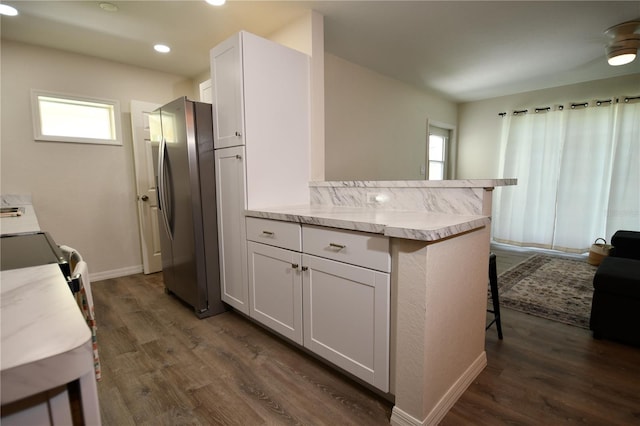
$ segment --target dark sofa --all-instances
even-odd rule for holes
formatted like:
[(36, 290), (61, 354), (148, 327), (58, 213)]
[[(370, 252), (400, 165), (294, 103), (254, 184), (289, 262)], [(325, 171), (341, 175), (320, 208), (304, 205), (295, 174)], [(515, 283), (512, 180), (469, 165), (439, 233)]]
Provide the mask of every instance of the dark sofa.
[(613, 340), (640, 347), (640, 232), (632, 231), (617, 231), (612, 238), (611, 243), (613, 247), (609, 256), (604, 258), (597, 270), (593, 280), (594, 290), (590, 322), (590, 328), (593, 332), (594, 338)]

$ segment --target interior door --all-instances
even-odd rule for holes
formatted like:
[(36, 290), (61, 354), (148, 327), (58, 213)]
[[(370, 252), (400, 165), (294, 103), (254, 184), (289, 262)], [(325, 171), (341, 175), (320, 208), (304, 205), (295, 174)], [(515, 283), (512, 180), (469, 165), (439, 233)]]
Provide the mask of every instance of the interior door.
[(149, 119), (149, 114), (162, 105), (146, 102), (131, 100), (131, 118), (135, 176), (136, 182), (140, 240), (142, 251), (143, 270), (146, 275), (162, 270), (161, 245), (158, 225), (157, 202), (154, 173), (154, 165), (157, 160), (153, 158), (152, 145), (158, 145), (160, 136), (151, 131)]

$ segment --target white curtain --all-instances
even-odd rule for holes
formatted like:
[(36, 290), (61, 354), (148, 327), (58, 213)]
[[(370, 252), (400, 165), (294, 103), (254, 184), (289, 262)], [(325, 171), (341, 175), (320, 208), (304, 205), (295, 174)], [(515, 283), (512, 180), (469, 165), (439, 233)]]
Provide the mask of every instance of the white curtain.
[(493, 237), (496, 241), (525, 246), (546, 248), (574, 252), (585, 252), (597, 237), (609, 238), (618, 229), (640, 230), (640, 104), (615, 103), (592, 107), (523, 114), (504, 118), (501, 157), (502, 177), (517, 177), (518, 185), (496, 191), (493, 225)]

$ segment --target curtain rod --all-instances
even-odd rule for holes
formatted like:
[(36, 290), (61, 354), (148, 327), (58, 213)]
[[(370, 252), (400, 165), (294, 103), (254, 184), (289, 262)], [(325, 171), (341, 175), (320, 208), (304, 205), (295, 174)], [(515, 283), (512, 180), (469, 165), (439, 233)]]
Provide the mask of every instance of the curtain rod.
[(583, 102), (581, 103), (573, 103), (570, 105), (571, 109), (574, 109), (578, 107), (582, 107), (585, 108), (589, 106), (589, 103), (587, 102)]
[[(593, 101), (595, 106), (613, 105), (614, 103), (618, 103), (622, 102), (627, 103), (640, 100), (640, 96), (627, 96), (629, 97), (611, 99), (597, 100)], [(560, 111), (564, 110), (564, 105), (560, 104), (553, 107), (548, 106), (544, 107), (538, 107), (533, 110), (536, 113), (544, 112), (548, 112), (554, 110), (554, 109)], [(589, 102), (574, 102), (569, 104), (571, 109), (582, 108), (586, 108), (590, 105)], [(529, 110), (527, 108), (522, 110), (514, 110), (511, 114), (515, 116), (528, 114)], [(501, 112), (497, 115), (503, 118), (509, 115), (507, 112)]]

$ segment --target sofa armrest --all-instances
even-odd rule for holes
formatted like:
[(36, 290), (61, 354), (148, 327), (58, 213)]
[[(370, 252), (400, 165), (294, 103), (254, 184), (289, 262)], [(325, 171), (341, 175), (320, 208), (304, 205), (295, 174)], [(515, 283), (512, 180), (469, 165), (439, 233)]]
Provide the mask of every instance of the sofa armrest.
[(613, 236), (611, 240), (613, 247), (610, 253), (610, 256), (640, 260), (640, 232), (625, 230), (618, 230)]

